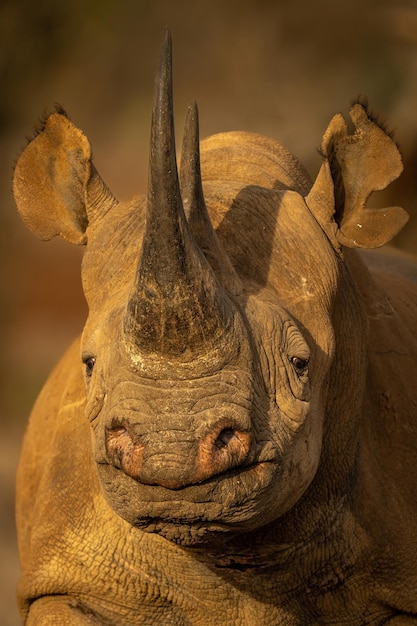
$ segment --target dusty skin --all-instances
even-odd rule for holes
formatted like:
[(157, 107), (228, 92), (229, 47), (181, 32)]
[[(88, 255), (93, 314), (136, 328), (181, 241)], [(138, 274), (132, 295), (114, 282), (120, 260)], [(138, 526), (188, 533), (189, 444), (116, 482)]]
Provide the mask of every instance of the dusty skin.
[(170, 34), (166, 34), (155, 89), (147, 195), (119, 203), (94, 168), (89, 141), (61, 110), (51, 115), (17, 161), (14, 177), (15, 202), (27, 226), (44, 240), (59, 235), (73, 244), (86, 244), (81, 276), (90, 312), (82, 336), (71, 346), (51, 375), (33, 409), (22, 450), (17, 481), (17, 515), (22, 574), (18, 594), (21, 616), (26, 625), (155, 625), (186, 626), (405, 625), (417, 624), (417, 412), (416, 265), (407, 258), (368, 250), (386, 245), (408, 220), (400, 207), (370, 209), (365, 206), (372, 191), (383, 189), (402, 172), (401, 158), (394, 140), (360, 102), (351, 107), (352, 133), (341, 115), (334, 116), (322, 139), (322, 166), (313, 184), (297, 159), (272, 139), (239, 131), (214, 136), (199, 143), (197, 108), (191, 104), (186, 121), (179, 175), (174, 141)]

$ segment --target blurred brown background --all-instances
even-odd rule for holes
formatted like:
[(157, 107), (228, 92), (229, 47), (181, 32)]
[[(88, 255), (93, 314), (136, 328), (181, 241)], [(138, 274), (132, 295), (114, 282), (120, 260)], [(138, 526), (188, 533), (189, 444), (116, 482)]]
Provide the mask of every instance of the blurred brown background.
[(145, 189), (150, 114), (154, 73), (164, 28), (167, 24), (173, 33), (175, 97), (178, 145), (186, 107), (192, 98), (199, 102), (202, 135), (236, 129), (262, 132), (280, 140), (302, 160), (314, 177), (320, 164), (317, 152), (323, 132), (334, 112), (347, 113), (352, 98), (366, 93), (372, 106), (393, 129), (405, 159), (405, 174), (377, 201), (402, 205), (414, 215), (405, 232), (399, 236), (395, 244), (411, 252), (416, 251), (417, 87), (417, 1), (405, 0), (206, 0), (185, 2), (168, 0), (1, 0), (0, 5), (0, 176), (1, 298), (0, 403), (0, 523), (0, 623), (4, 626), (19, 624), (14, 598), (18, 569), (13, 516), (14, 474), (21, 437), (30, 407), (51, 366), (71, 338), (82, 328), (85, 311), (79, 277), (80, 250), (61, 242), (41, 243), (25, 230), (16, 213), (11, 194), (12, 165), (43, 112), (52, 110), (55, 101), (63, 105), (74, 122), (86, 132), (93, 146), (97, 168), (115, 194), (122, 199)]

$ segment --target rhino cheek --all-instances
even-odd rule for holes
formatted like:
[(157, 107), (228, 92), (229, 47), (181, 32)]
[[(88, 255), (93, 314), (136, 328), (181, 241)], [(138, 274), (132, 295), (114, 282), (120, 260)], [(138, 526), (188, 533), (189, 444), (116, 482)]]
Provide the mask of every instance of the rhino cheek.
[(282, 483), (287, 486), (283, 489), (281, 495), (282, 500), (281, 509), (286, 512), (292, 508), (301, 498), (312, 482), (316, 474), (320, 460), (321, 444), (321, 437), (311, 437), (307, 434), (301, 432), (293, 454), (283, 470)]

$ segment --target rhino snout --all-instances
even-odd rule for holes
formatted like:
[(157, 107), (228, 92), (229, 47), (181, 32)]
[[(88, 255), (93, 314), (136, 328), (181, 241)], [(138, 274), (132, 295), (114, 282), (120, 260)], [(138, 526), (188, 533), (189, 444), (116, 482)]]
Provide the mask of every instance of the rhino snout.
[(235, 468), (248, 464), (248, 459), (251, 448), (251, 434), (237, 428), (233, 425), (224, 423), (214, 427), (200, 437), (190, 438), (189, 433), (184, 433), (183, 441), (177, 431), (162, 431), (137, 435), (133, 426), (125, 424), (112, 426), (106, 430), (106, 449), (109, 462), (130, 477), (143, 484), (160, 486), (170, 489), (178, 489), (190, 485), (194, 485)]

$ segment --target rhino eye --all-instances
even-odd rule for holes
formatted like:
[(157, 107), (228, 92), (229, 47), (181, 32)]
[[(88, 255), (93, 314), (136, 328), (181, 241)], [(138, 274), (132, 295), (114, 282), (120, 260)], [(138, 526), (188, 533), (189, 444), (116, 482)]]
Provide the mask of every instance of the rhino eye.
[(294, 368), (297, 375), (300, 376), (305, 373), (308, 367), (309, 362), (309, 358), (303, 358), (295, 356), (294, 356), (290, 358), (290, 361)]
[(89, 357), (83, 360), (85, 366), (86, 376), (89, 377), (92, 375), (96, 360), (95, 357)]

